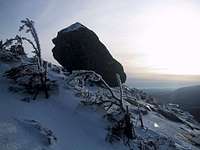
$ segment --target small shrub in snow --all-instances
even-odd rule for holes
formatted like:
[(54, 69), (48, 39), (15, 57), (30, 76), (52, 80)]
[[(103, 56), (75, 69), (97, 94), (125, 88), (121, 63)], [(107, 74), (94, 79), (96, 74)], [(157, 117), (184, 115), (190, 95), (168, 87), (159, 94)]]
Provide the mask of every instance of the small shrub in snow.
[(136, 136), (132, 121), (131, 120), (131, 114), (129, 113), (128, 106), (126, 112), (117, 116), (110, 115), (108, 116), (112, 117), (112, 123), (111, 127), (108, 128), (108, 133), (106, 139), (108, 141), (111, 143), (122, 140), (124, 144), (129, 146), (130, 148), (130, 144), (131, 140), (135, 139), (136, 137)]
[[(41, 49), (38, 35), (34, 26), (34, 22), (28, 18), (25, 18), (27, 19), (21, 21), (22, 25), (20, 26), (19, 31), (25, 30), (27, 32), (25, 33), (30, 33), (33, 38), (34, 42), (26, 38), (23, 39), (26, 40), (32, 45), (32, 46), (34, 50), (33, 52), (37, 61), (36, 62), (38, 68), (37, 73), (38, 71), (38, 75), (40, 82), (40, 83), (38, 87), (39, 88), (43, 89), (45, 93), (46, 98), (50, 97), (49, 96), (48, 91), (48, 87), (47, 80), (48, 82), (47, 75), (47, 70), (48, 66), (47, 65), (43, 65), (43, 61), (41, 57)], [(39, 90), (37, 90), (36, 93), (37, 96)], [(38, 79), (37, 77), (36, 79)]]
[[(55, 81), (53, 81), (49, 80), (45, 74), (41, 75), (42, 72), (38, 72), (37, 67), (35, 64), (25, 64), (27, 65), (22, 65), (11, 69), (5, 72), (5, 76), (14, 81), (15, 85), (14, 85), (9, 89), (14, 89), (17, 91), (23, 92), (32, 95), (33, 99), (35, 100), (39, 93), (41, 92), (45, 93), (46, 98), (50, 97), (49, 96), (48, 91), (53, 90), (56, 86), (56, 85)], [(46, 84), (44, 85), (41, 81), (41, 77), (43, 77), (43, 82), (44, 80)]]
[[(93, 97), (92, 98), (88, 100), (88, 97), (87, 98), (88, 102), (89, 101), (91, 101), (87, 104), (93, 105), (96, 105), (103, 106), (107, 112), (111, 111), (113, 109), (120, 111), (124, 111), (122, 104), (121, 99), (118, 98), (113, 91), (109, 86), (102, 78), (102, 77), (93, 71), (89, 71), (82, 70), (78, 71), (75, 71), (68, 77), (66, 81), (66, 85), (68, 88), (70, 87), (76, 90), (76, 95), (80, 95), (78, 96), (85, 95), (89, 95), (89, 97)], [(94, 90), (90, 93), (87, 93), (87, 88), (89, 88), (91, 84), (101, 85), (102, 89), (106, 89), (105, 90), (99, 97), (99, 92), (97, 89), (95, 93)], [(95, 87), (92, 88), (95, 89)], [(87, 102), (85, 102), (86, 105)]]

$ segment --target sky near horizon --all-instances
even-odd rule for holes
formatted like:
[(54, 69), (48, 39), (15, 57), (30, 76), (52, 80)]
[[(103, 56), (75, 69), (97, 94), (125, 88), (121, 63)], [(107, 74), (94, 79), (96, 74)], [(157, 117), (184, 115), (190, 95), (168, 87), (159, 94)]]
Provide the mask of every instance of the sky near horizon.
[(53, 43), (51, 41), (56, 35), (58, 31), (76, 22), (80, 22), (95, 32), (108, 49), (113, 56), (122, 63), (129, 78), (137, 78), (154, 81), (183, 81), (196, 84), (200, 77), (200, 18), (200, 1), (196, 0), (109, 0), (61, 0), (0, 0), (0, 39), (5, 39), (19, 34), (18, 29), (21, 20), (27, 17), (35, 21), (35, 26), (38, 32), (41, 43), (43, 58), (52, 62), (56, 62), (52, 56)]

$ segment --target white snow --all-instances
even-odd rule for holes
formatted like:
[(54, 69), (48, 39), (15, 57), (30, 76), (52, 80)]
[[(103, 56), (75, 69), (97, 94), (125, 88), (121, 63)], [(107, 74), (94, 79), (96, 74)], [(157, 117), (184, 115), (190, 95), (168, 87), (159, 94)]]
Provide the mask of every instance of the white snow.
[[(83, 150), (81, 149), (90, 150), (100, 150), (104, 149), (111, 150), (123, 150), (124, 145), (120, 146), (112, 145), (105, 141), (107, 124), (103, 118), (101, 113), (95, 113), (94, 110), (84, 109), (79, 106), (80, 102), (80, 99), (75, 97), (72, 91), (67, 90), (63, 88), (64, 84), (62, 80), (62, 76), (52, 72), (51, 77), (58, 80), (59, 88), (59, 92), (47, 99), (43, 98), (43, 95), (35, 101), (28, 103), (19, 100), (24, 97), (16, 93), (11, 93), (8, 91), (9, 81), (1, 76), (0, 79), (0, 150), (19, 150), (23, 149), (36, 150), (34, 149), (41, 150), (43, 148), (47, 149), (62, 150), (68, 149), (73, 150)], [(49, 147), (43, 144), (43, 138), (39, 138), (37, 134), (32, 134), (32, 130), (27, 130), (20, 124), (16, 123), (15, 119), (22, 120), (27, 119), (31, 119), (39, 121), (44, 127), (47, 127), (53, 131), (58, 140), (55, 144)]]
[[(102, 116), (106, 113), (102, 110), (89, 107), (83, 107), (79, 102), (84, 99), (74, 96), (75, 90), (67, 88), (66, 87), (64, 79), (66, 78), (61, 72), (61, 74), (51, 71), (49, 73), (49, 78), (56, 80), (59, 88), (57, 91), (50, 95), (50, 99), (45, 99), (43, 95), (40, 95), (36, 100), (29, 103), (20, 100), (26, 96), (21, 94), (8, 91), (8, 89), (11, 84), (8, 79), (2, 76), (4, 71), (10, 68), (13, 65), (3, 64), (1, 62), (0, 67), (0, 150), (20, 150), (24, 149), (35, 150), (89, 150), (128, 150), (129, 148), (120, 143), (111, 144), (105, 141), (107, 131), (108, 123)], [(140, 128), (138, 123), (136, 123), (136, 134), (141, 138), (163, 139), (164, 142), (168, 139), (173, 140), (177, 145), (176, 149), (184, 150), (197, 150), (198, 148), (194, 146), (181, 136), (182, 130), (180, 127), (188, 128), (183, 124), (170, 121), (157, 113), (149, 111), (149, 113), (143, 117), (144, 123), (146, 130)], [(53, 134), (57, 139), (54, 144), (50, 145), (46, 144), (47, 138), (44, 133), (49, 128), (53, 133)], [(36, 120), (42, 126), (43, 132), (39, 130), (32, 124), (26, 122), (27, 118), (29, 120)], [(159, 146), (159, 150), (165, 150), (170, 149), (170, 143), (165, 143)], [(89, 92), (94, 93), (100, 88), (92, 87), (88, 88)], [(82, 25), (76, 24), (68, 30), (77, 29)], [(135, 125), (138, 115), (134, 113), (136, 120), (133, 119)], [(130, 109), (134, 109), (134, 106), (130, 106)], [(158, 141), (162, 143), (162, 140)]]
[(66, 28), (60, 31), (63, 32), (69, 32), (77, 30), (81, 28), (83, 28), (85, 27), (81, 24), (77, 22), (73, 24)]

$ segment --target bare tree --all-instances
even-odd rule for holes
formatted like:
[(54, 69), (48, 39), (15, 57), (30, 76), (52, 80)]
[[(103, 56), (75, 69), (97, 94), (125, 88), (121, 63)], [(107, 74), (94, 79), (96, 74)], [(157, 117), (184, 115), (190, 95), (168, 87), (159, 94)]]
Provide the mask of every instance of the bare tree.
[(140, 109), (140, 106), (138, 104), (138, 113), (141, 126), (141, 128), (144, 128), (143, 118), (142, 117), (142, 113)]
[(120, 88), (120, 105), (122, 110), (125, 111), (123, 105), (123, 92), (121, 80), (120, 76), (117, 72), (116, 76), (118, 83), (118, 84)]

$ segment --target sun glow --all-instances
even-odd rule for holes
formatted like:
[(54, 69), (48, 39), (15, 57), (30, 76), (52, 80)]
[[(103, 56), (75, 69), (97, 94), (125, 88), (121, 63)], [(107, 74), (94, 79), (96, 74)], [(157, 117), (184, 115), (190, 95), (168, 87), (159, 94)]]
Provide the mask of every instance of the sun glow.
[(136, 44), (137, 44), (136, 50), (142, 55), (142, 61), (141, 65), (146, 67), (151, 68), (152, 72), (164, 74), (191, 75), (196, 75), (200, 74), (200, 11), (192, 5), (186, 4), (178, 5), (152, 8), (141, 14), (140, 18), (141, 26), (143, 30), (142, 34), (140, 34)]

